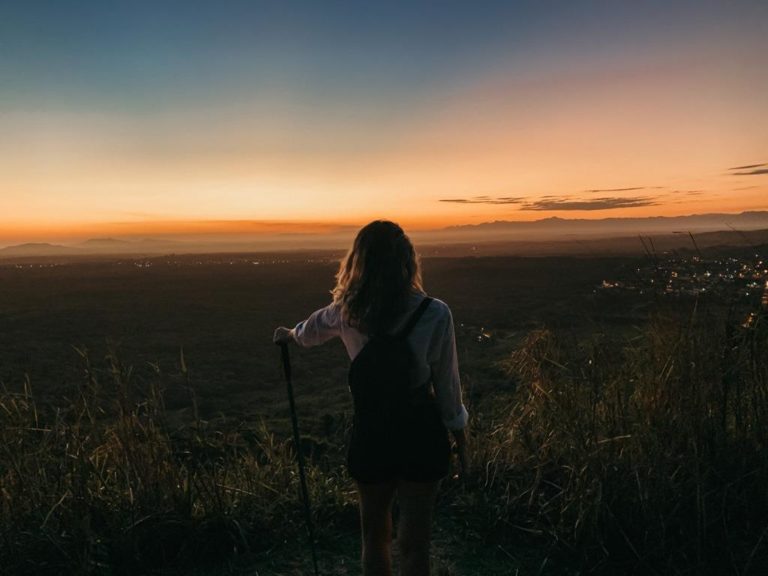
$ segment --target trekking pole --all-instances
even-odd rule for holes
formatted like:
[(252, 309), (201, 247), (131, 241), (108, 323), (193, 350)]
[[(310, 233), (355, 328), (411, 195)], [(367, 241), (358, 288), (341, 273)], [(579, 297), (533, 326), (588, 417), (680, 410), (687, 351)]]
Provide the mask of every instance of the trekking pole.
[(290, 359), (288, 347), (287, 343), (280, 343), (282, 361), (287, 387), (292, 424), (295, 449), (297, 456), (301, 490), (308, 533), (315, 575), (319, 576), (316, 552), (315, 548), (314, 535), (309, 498), (305, 474), (303, 457), (300, 445), (300, 437), (292, 384)]

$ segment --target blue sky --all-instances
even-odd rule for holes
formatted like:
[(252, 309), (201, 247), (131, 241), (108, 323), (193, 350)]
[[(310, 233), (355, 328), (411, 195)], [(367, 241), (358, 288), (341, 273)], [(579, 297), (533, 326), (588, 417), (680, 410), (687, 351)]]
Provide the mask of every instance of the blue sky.
[(760, 45), (760, 35), (766, 33), (767, 9), (764, 2), (667, 1), (625, 2), (352, 2), (320, 1), (305, 2), (211, 1), (141, 2), (32, 1), (4, 2), (0, 11), (0, 61), (6, 106), (30, 101), (62, 106), (100, 105), (140, 111), (145, 106), (189, 102), (218, 102), (252, 90), (271, 97), (287, 91), (290, 97), (326, 105), (335, 98), (366, 103), (432, 96), (440, 87), (495, 67), (509, 67), (521, 74), (532, 73), (543, 62), (570, 62), (575, 59), (620, 59), (638, 50), (669, 47), (681, 42), (732, 42), (735, 34), (744, 45)]

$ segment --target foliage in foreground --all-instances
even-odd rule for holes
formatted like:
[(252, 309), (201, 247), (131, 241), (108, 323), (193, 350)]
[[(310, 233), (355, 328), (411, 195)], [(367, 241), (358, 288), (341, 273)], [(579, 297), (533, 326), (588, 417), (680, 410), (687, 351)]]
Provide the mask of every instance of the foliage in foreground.
[[(473, 436), (474, 464), (465, 489), (447, 493), (448, 509), (462, 516), (478, 537), (501, 545), (522, 539), (560, 551), (560, 564), (575, 572), (759, 574), (768, 566), (768, 320), (761, 317), (748, 328), (696, 309), (690, 315), (659, 316), (629, 340), (600, 337), (575, 341), (545, 330), (532, 332), (502, 364), (517, 384), (514, 393), (477, 402)], [(30, 390), (0, 395), (0, 563), (7, 573), (142, 573), (154, 569), (222, 561), (248, 551), (263, 550), (302, 531), (292, 443), (278, 439), (263, 425), (254, 429), (225, 423), (217, 427), (198, 419), (180, 430), (170, 427), (164, 407), (161, 376), (141, 383), (112, 354), (99, 370), (83, 355), (84, 377), (78, 397), (57, 408), (38, 406)], [(313, 453), (308, 472), (315, 521), (322, 526), (321, 537), (356, 525), (355, 506), (350, 484), (341, 467), (344, 430), (325, 440), (339, 448)]]
[[(258, 428), (214, 427), (198, 418), (190, 425), (174, 431), (168, 424), (158, 377), (141, 392), (131, 382), (131, 370), (122, 367), (114, 356), (107, 357), (107, 370), (94, 369), (84, 354), (85, 380), (78, 398), (66, 406), (41, 413), (27, 385), (23, 394), (4, 393), (0, 401), (0, 564), (8, 574), (115, 573), (144, 573), (149, 570), (214, 563), (255, 548), (266, 549), (280, 539), (298, 534), (302, 517), (296, 499), (298, 486), (291, 443), (277, 439), (262, 423)], [(355, 518), (354, 502), (339, 469), (315, 461), (307, 469), (316, 520), (331, 529)]]
[(648, 327), (626, 342), (595, 336), (590, 342), (567, 342), (546, 330), (530, 333), (522, 346), (509, 357), (504, 366), (519, 382), (513, 400), (488, 437), (477, 440), (479, 490), (473, 491), (472, 504), (485, 510), (490, 527), (510, 526), (555, 541), (568, 559), (590, 572), (762, 574), (768, 566), (768, 317), (762, 316), (748, 328), (694, 308), (691, 312), (656, 316)]

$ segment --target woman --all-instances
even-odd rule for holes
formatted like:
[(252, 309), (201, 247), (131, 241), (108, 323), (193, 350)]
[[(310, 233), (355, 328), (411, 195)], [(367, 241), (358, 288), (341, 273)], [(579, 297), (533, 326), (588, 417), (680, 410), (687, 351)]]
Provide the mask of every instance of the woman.
[[(452, 316), (446, 304), (436, 299), (427, 298), (422, 288), (418, 261), (413, 245), (398, 225), (388, 221), (373, 221), (360, 230), (351, 249), (341, 263), (331, 304), (315, 312), (292, 329), (278, 327), (273, 340), (278, 343), (294, 342), (304, 347), (319, 345), (336, 336), (341, 338), (353, 363), (350, 373), (350, 384), (355, 402), (355, 420), (347, 465), (358, 488), (362, 534), (362, 561), (364, 576), (391, 576), (392, 503), (397, 496), (400, 510), (398, 533), (402, 575), (407, 576), (428, 576), (430, 572), (429, 548), (433, 508), (440, 480), (448, 473), (450, 454), (447, 429), (452, 432), (463, 472), (467, 464), (465, 428), (469, 417), (462, 403)], [(376, 381), (376, 374), (365, 368), (385, 354), (392, 354), (398, 339), (406, 343), (398, 354), (407, 358), (406, 394), (397, 393), (397, 384), (384, 393), (393, 398), (391, 405), (405, 407), (394, 411), (390, 410), (372, 426), (370, 412), (364, 410), (366, 382), (360, 382), (360, 373)], [(395, 419), (396, 435), (389, 435), (385, 447), (374, 438), (378, 430), (387, 427), (386, 418)], [(386, 358), (385, 364), (398, 364)]]

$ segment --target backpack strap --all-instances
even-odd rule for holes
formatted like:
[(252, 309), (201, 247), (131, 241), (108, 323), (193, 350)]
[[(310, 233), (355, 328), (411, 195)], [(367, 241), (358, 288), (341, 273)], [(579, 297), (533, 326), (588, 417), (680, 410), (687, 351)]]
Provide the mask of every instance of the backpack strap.
[(425, 297), (421, 302), (417, 309), (412, 314), (403, 328), (395, 334), (395, 337), (403, 339), (407, 337), (413, 329), (434, 298), (429, 297)]

